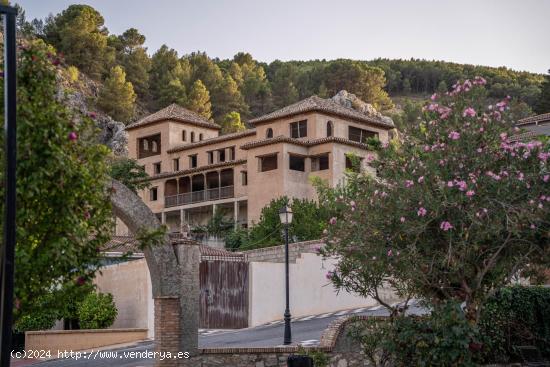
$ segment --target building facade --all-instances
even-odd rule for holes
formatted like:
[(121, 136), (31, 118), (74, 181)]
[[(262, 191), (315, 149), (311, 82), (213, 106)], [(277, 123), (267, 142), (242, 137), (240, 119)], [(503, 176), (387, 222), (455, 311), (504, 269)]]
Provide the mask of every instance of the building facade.
[(314, 96), (248, 122), (253, 128), (237, 133), (221, 135), (219, 126), (194, 113), (174, 104), (127, 126), (129, 155), (143, 165), (150, 178), (151, 187), (138, 194), (171, 232), (179, 232), (187, 226), (203, 225), (219, 210), (238, 225), (248, 226), (259, 220), (261, 211), (273, 198), (284, 197), (316, 199), (315, 189), (311, 184), (311, 176), (317, 176), (334, 186), (344, 179), (346, 169), (358, 169), (352, 156), (358, 157), (361, 170), (370, 170), (369, 163), (375, 156), (369, 150), (368, 139), (378, 139), (383, 143), (388, 141), (393, 132), (393, 123), (361, 113), (330, 100)]

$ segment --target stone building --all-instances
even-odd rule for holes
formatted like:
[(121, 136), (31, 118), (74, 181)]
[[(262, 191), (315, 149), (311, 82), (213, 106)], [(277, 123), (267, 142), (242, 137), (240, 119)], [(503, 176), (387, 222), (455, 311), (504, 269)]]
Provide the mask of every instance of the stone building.
[[(372, 137), (386, 143), (395, 129), (391, 119), (358, 111), (333, 100), (313, 96), (268, 114), (248, 121), (251, 128), (239, 133), (220, 135), (220, 126), (175, 104), (171, 105), (132, 124), (127, 127), (129, 156), (138, 160), (150, 176), (150, 188), (139, 193), (140, 197), (172, 232), (180, 232), (196, 225), (205, 224), (218, 209), (238, 225), (247, 226), (259, 220), (262, 208), (275, 198), (282, 196), (315, 199), (316, 193), (310, 182), (311, 176), (317, 176), (334, 186), (344, 178), (346, 169), (355, 169), (351, 155), (359, 157), (360, 169), (369, 170), (369, 163), (374, 157), (367, 144)], [(125, 235), (123, 226), (119, 226), (118, 233)]]

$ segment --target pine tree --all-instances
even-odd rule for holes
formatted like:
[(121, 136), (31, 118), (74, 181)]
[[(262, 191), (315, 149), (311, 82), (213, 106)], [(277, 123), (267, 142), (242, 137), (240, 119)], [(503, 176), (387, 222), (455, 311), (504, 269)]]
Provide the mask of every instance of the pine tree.
[(211, 108), (210, 95), (207, 89), (200, 79), (197, 79), (193, 84), (188, 96), (186, 107), (191, 110), (201, 115), (207, 119), (210, 119), (212, 115)]
[(235, 111), (246, 114), (248, 113), (248, 107), (244, 101), (244, 99), (240, 92), (236, 81), (227, 73), (219, 86), (213, 91), (212, 98), (212, 111), (214, 120), (218, 120), (231, 111)]
[(541, 84), (541, 93), (535, 107), (535, 112), (539, 114), (550, 113), (550, 69), (545, 77), (545, 81)]
[(166, 85), (162, 86), (159, 92), (158, 101), (159, 105), (163, 107), (167, 106), (173, 103), (176, 103), (180, 105), (186, 105), (187, 98), (186, 97), (186, 89), (185, 87), (178, 78), (172, 78)]
[(126, 122), (133, 117), (135, 108), (135, 102), (136, 96), (132, 84), (126, 81), (126, 75), (124, 71), (119, 65), (111, 69), (109, 76), (105, 81), (98, 99), (98, 105), (104, 112), (108, 114), (116, 120)]
[(239, 112), (233, 111), (228, 113), (223, 117), (221, 125), (222, 129), (222, 134), (234, 133), (246, 130), (246, 127), (242, 121)]

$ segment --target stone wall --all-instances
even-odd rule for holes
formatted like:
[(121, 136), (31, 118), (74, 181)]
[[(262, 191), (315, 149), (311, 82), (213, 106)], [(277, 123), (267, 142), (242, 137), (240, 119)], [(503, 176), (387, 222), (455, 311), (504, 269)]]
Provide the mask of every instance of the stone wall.
[[(276, 246), (256, 249), (243, 252), (249, 262), (266, 262), (283, 263), (285, 260), (285, 245)], [(316, 249), (324, 245), (322, 241), (318, 240), (313, 240), (311, 241), (306, 241), (289, 244), (289, 262), (295, 263), (297, 258), (303, 253), (316, 253)]]

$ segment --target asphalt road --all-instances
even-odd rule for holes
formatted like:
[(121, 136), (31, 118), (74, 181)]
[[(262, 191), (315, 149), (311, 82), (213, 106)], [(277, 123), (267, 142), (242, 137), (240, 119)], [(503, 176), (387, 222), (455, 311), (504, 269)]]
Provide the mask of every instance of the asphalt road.
[[(261, 347), (282, 345), (284, 324), (280, 321), (252, 328), (236, 330), (211, 330), (202, 332), (199, 336), (199, 344), (200, 348), (211, 347)], [(92, 355), (82, 356), (77, 360), (73, 358), (65, 358), (32, 363), (32, 366), (43, 367), (66, 367), (70, 366), (85, 367), (102, 367), (115, 366), (119, 367), (150, 366), (154, 364), (154, 359), (138, 358), (132, 358), (127, 354), (133, 352), (154, 351), (153, 341), (146, 341), (130, 346), (118, 349), (102, 350), (103, 355)], [(368, 309), (361, 309), (337, 312), (300, 318), (292, 323), (292, 337), (295, 344), (301, 344), (307, 346), (313, 346), (318, 344), (322, 333), (333, 320), (345, 315), (387, 315), (386, 311), (378, 306)], [(425, 312), (421, 307), (413, 304), (409, 309), (407, 313), (416, 314), (421, 314)], [(104, 353), (110, 353), (109, 357)], [(20, 365), (15, 362), (15, 366)]]

